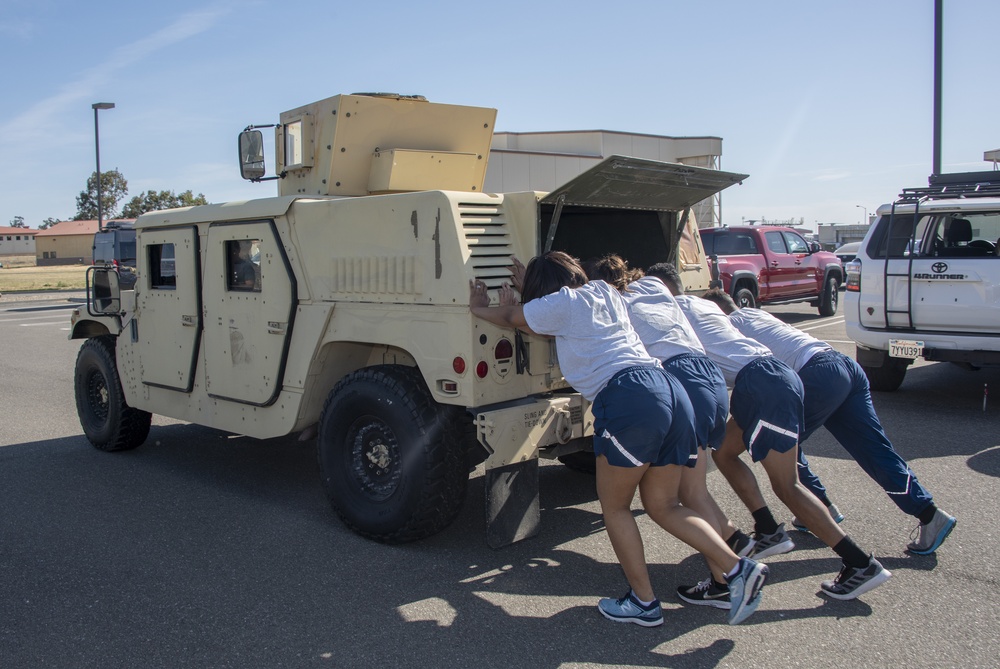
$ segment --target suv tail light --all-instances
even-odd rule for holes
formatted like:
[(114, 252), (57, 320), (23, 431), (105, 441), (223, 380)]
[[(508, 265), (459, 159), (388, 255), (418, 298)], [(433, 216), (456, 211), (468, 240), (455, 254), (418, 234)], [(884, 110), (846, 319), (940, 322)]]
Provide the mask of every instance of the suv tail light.
[(845, 290), (851, 292), (860, 292), (861, 288), (861, 260), (856, 258), (844, 265), (846, 277), (846, 283)]

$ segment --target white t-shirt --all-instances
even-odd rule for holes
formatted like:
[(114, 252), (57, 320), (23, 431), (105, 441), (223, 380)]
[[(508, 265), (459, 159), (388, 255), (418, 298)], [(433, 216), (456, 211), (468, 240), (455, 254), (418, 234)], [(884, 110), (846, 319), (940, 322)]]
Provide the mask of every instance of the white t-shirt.
[(730, 321), (725, 313), (714, 303), (701, 298), (688, 295), (681, 295), (674, 297), (704, 347), (709, 358), (716, 363), (724, 375), (727, 385), (732, 387), (739, 372), (748, 364), (764, 356), (770, 356), (771, 352), (766, 346), (742, 334)]
[(829, 345), (781, 321), (771, 314), (756, 308), (742, 308), (729, 315), (729, 320), (743, 334), (767, 346), (776, 358), (780, 360), (797, 372), (818, 352), (833, 350)]
[(523, 305), (524, 317), (531, 330), (537, 333), (555, 336), (558, 361), (563, 375), (569, 383), (589, 401), (593, 401), (615, 374), (624, 369), (637, 366), (659, 367), (660, 363), (648, 354), (630, 323), (625, 303), (618, 291), (603, 281), (593, 281), (575, 289), (563, 288), (558, 292), (531, 301)]
[(628, 290), (623, 294), (629, 313), (632, 325), (646, 349), (652, 357), (665, 361), (677, 355), (695, 353), (704, 354), (705, 350), (692, 327), (664, 283), (656, 277), (645, 277), (628, 285)]

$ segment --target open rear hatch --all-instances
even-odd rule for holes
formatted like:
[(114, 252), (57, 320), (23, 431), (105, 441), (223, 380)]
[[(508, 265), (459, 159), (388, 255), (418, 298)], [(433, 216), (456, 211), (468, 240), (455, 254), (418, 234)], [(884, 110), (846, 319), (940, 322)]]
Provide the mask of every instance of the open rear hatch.
[(626, 259), (632, 267), (647, 267), (657, 262), (676, 261), (677, 243), (686, 220), (678, 214), (734, 184), (742, 182), (749, 175), (615, 155), (610, 157), (549, 193), (540, 202), (541, 245), (538, 251), (561, 250), (583, 259), (616, 253)]

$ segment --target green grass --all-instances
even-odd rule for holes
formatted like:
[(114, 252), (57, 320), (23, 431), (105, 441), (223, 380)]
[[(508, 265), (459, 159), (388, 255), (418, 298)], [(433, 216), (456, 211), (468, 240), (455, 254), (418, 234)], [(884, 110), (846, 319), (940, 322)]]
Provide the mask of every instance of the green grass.
[(0, 292), (62, 290), (84, 289), (86, 285), (86, 271), (87, 265), (66, 265), (60, 266), (0, 268)]

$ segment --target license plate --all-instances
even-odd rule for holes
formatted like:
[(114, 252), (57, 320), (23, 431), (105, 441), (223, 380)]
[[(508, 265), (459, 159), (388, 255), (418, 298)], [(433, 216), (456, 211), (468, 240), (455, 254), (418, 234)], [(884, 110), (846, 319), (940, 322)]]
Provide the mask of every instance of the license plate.
[(889, 342), (889, 353), (890, 357), (913, 359), (922, 356), (923, 352), (924, 342), (911, 340), (901, 340), (891, 339)]

